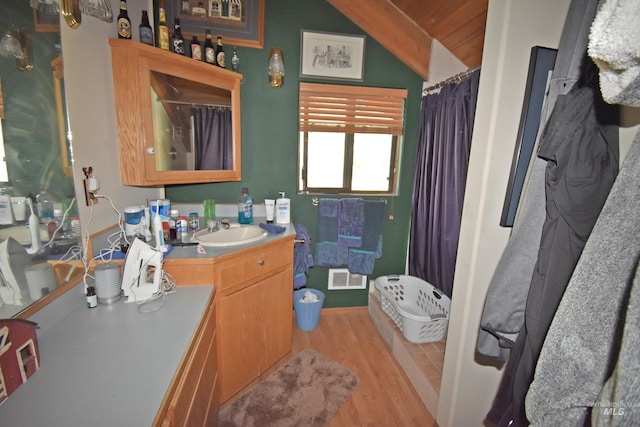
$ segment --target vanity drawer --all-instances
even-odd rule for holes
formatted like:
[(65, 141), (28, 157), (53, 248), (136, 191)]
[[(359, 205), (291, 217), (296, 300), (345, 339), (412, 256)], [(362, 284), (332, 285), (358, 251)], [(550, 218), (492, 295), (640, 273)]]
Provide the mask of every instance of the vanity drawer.
[(254, 282), (259, 279), (272, 274), (277, 271), (291, 266), (293, 262), (293, 239), (287, 239), (277, 245), (266, 247), (260, 247), (243, 251), (240, 256), (234, 256), (214, 262), (214, 284), (219, 291), (223, 291), (235, 288), (244, 284), (249, 284)]

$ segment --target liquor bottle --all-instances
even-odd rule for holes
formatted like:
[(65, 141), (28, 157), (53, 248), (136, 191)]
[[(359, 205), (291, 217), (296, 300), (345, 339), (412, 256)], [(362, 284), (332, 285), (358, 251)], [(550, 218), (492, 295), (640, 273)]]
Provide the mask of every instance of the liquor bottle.
[(190, 46), (191, 53), (191, 57), (199, 61), (202, 61), (202, 47), (197, 37), (197, 35), (193, 35)]
[(185, 55), (184, 44), (184, 39), (182, 35), (181, 30), (180, 20), (177, 16), (174, 20), (174, 31), (172, 37), (172, 48), (173, 52), (183, 55)]
[(127, 4), (126, 0), (120, 0), (120, 12), (117, 19), (118, 34), (118, 38), (125, 39), (131, 39), (131, 22), (128, 16), (127, 8)]
[(165, 10), (162, 2), (159, 8), (159, 12), (158, 35), (157, 33), (158, 39), (158, 45), (161, 49), (165, 50), (169, 50), (169, 32), (168, 28), (166, 24), (166, 17)]
[(224, 49), (222, 44), (222, 40), (221, 36), (217, 36), (217, 44), (215, 50), (215, 65), (216, 65), (222, 68), (225, 68), (225, 54)]
[(154, 46), (154, 42), (153, 31), (150, 25), (147, 11), (143, 9), (142, 14), (141, 22), (139, 26), (139, 38), (140, 42), (153, 46)]
[(210, 64), (215, 65), (215, 50), (214, 46), (212, 42), (212, 38), (210, 30), (206, 28), (205, 33), (204, 53), (205, 61)]

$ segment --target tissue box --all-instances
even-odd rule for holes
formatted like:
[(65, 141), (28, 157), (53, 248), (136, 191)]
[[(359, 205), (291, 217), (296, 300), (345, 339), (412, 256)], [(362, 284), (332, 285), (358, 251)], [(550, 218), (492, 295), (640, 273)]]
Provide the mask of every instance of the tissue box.
[(0, 405), (21, 385), (27, 381), (39, 368), (39, 354), (35, 331), (36, 323), (22, 319), (4, 319), (0, 321)]

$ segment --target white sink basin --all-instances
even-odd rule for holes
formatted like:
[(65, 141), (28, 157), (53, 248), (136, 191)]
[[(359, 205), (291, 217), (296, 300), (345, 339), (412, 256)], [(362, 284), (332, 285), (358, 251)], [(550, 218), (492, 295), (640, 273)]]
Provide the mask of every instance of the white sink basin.
[(194, 234), (193, 239), (204, 246), (215, 247), (223, 247), (246, 244), (256, 242), (263, 239), (268, 235), (267, 231), (255, 225), (246, 225), (232, 224), (230, 228), (217, 230), (212, 232), (205, 230), (200, 231)]

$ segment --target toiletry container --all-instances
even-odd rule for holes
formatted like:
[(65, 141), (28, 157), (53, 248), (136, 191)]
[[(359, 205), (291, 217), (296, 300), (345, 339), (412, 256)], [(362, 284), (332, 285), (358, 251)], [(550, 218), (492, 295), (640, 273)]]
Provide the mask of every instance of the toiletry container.
[(153, 203), (150, 207), (151, 207), (151, 215), (154, 216), (159, 210), (161, 221), (168, 221), (170, 217), (171, 204), (169, 199), (159, 199)]
[(36, 195), (37, 209), (37, 213), (41, 223), (48, 224), (53, 218), (53, 199), (51, 195), (47, 191), (43, 190)]
[(248, 188), (244, 187), (246, 188), (242, 188), (242, 194), (238, 200), (238, 223), (243, 224), (253, 224), (253, 201), (250, 195), (249, 196)]
[(9, 195), (0, 194), (0, 224), (6, 225), (7, 224), (14, 224), (14, 219), (12, 211), (11, 199)]
[(290, 199), (286, 198), (284, 192), (279, 192), (280, 197), (276, 201), (276, 223), (283, 224), (290, 224), (290, 211), (291, 213)]

